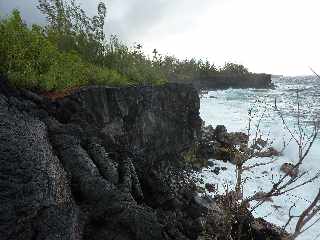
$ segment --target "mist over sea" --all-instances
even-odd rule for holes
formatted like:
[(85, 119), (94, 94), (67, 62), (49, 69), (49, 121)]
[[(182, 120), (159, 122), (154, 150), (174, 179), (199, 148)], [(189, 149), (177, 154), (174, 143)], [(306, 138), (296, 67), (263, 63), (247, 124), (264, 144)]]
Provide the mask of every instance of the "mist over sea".
[[(298, 148), (296, 143), (292, 139), (288, 130), (284, 127), (283, 122), (279, 114), (275, 109), (275, 102), (287, 125), (294, 134), (298, 134), (298, 128), (297, 124), (299, 115), (300, 123), (304, 132), (309, 136), (313, 132), (315, 120), (319, 120), (320, 112), (320, 80), (313, 76), (305, 76), (301, 77), (285, 77), (273, 79), (275, 85), (275, 89), (232, 89), (211, 91), (201, 96), (201, 102), (200, 115), (207, 125), (225, 125), (228, 132), (237, 131), (247, 132), (249, 116), (247, 112), (251, 109), (253, 115), (251, 129), (252, 135), (256, 131), (255, 126), (261, 118), (260, 130), (263, 137), (271, 139), (273, 146), (280, 151), (283, 147), (284, 142), (288, 145), (285, 149), (282, 156), (278, 157), (274, 164), (259, 167), (246, 172), (245, 175), (248, 179), (244, 186), (244, 195), (249, 196), (258, 191), (266, 191), (272, 187), (272, 181), (278, 178), (283, 174), (280, 170), (281, 165), (286, 162), (294, 163), (298, 161)], [(267, 220), (280, 226), (284, 225), (287, 222), (289, 209), (294, 203), (296, 206), (293, 211), (294, 214), (299, 214), (306, 207), (319, 191), (320, 181), (318, 180), (285, 195), (273, 199), (273, 202), (268, 202), (254, 212), (255, 216), (263, 217)], [(235, 173), (235, 168), (232, 164), (214, 160), (215, 166), (212, 167), (221, 166), (227, 167), (228, 171), (223, 171), (218, 175), (212, 173), (210, 167), (204, 170), (199, 174), (205, 181), (205, 183), (220, 183), (220, 186), (227, 184), (230, 186), (234, 186), (236, 180)], [(320, 136), (318, 136), (300, 171), (308, 172), (302, 181), (315, 175), (320, 168)], [(305, 240), (313, 240), (320, 232), (320, 223), (317, 223), (312, 229), (299, 237), (298, 239)], [(247, 163), (266, 162), (271, 159), (264, 158), (254, 158)], [(220, 187), (219, 192), (223, 193), (224, 189)], [(298, 103), (299, 101), (300, 115), (298, 112)]]

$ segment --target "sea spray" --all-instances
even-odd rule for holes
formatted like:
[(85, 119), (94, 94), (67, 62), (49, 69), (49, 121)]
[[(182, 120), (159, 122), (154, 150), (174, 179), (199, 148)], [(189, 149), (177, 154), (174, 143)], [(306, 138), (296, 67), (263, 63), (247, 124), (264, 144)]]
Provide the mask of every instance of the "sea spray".
[[(297, 100), (301, 102), (301, 111), (302, 115), (300, 120), (304, 130), (308, 134), (312, 134), (313, 124), (313, 119), (318, 116), (319, 112), (320, 82), (313, 77), (306, 77), (302, 78), (287, 78), (275, 81), (276, 89), (254, 90), (256, 89), (232, 89), (212, 91), (202, 96), (200, 114), (206, 125), (225, 125), (229, 132), (236, 131), (247, 132), (249, 115), (248, 112), (252, 108), (256, 116), (253, 119), (251, 132), (254, 133), (256, 124), (261, 116), (264, 115), (259, 126), (262, 136), (268, 136), (273, 143), (272, 145), (280, 151), (283, 147), (284, 143), (287, 145), (283, 152), (282, 156), (277, 157), (276, 162), (273, 164), (258, 167), (244, 173), (244, 178), (249, 178), (244, 185), (244, 196), (250, 196), (259, 191), (268, 191), (272, 186), (272, 181), (276, 180), (284, 174), (280, 170), (283, 163), (290, 162), (294, 163), (298, 161), (298, 147), (283, 124), (278, 112), (274, 110), (275, 98), (278, 107), (281, 111), (288, 127), (294, 129), (297, 123)], [(263, 217), (267, 220), (280, 226), (284, 225), (287, 221), (289, 208), (294, 204), (293, 214), (299, 214), (310, 202), (315, 196), (319, 188), (320, 180), (316, 181), (282, 196), (273, 198), (273, 202), (268, 202), (254, 212), (255, 216), (259, 217)], [(197, 175), (204, 177), (204, 183), (219, 183), (218, 193), (223, 194), (225, 190), (223, 186), (227, 185), (231, 188), (235, 186), (236, 178), (234, 165), (220, 161), (214, 161), (214, 166), (204, 169)], [(320, 168), (320, 139), (319, 135), (300, 170), (308, 173), (301, 181), (305, 180), (313, 176)], [(317, 224), (313, 229), (300, 236), (299, 239), (304, 240), (309, 240), (314, 238), (319, 233), (313, 230), (320, 229), (320, 224)], [(261, 158), (253, 158), (245, 164), (260, 162), (266, 162), (271, 159)], [(212, 170), (216, 167), (223, 167), (228, 169), (220, 172), (217, 176)], [(299, 99), (296, 98), (297, 89), (299, 89)], [(294, 223), (289, 227), (293, 228)]]

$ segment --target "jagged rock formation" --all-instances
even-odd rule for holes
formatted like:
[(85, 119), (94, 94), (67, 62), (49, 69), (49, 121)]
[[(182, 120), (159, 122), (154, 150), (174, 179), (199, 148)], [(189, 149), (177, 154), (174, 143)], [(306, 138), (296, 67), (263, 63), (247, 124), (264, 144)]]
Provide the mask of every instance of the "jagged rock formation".
[(0, 98), (0, 239), (163, 239), (196, 239), (202, 229), (200, 223), (201, 212), (199, 204), (195, 203), (193, 185), (184, 183), (180, 173), (185, 166), (179, 154), (195, 140), (200, 131), (199, 100), (196, 91), (189, 86), (181, 86), (174, 84), (158, 87), (132, 87), (124, 88), (90, 87), (84, 88), (60, 100), (52, 101), (28, 91), (12, 91), (1, 82)]
[(236, 164), (237, 159), (247, 159), (255, 157), (268, 157), (279, 156), (281, 153), (271, 146), (269, 142), (259, 137), (257, 137), (251, 141), (249, 141), (249, 137), (246, 133), (240, 132), (232, 132), (228, 133), (226, 127), (223, 125), (217, 125), (215, 129), (210, 125), (202, 127), (202, 132), (197, 151), (197, 154), (201, 160), (202, 158), (209, 159), (209, 158), (226, 161)]
[[(211, 199), (203, 199), (196, 195), (196, 187), (187, 176), (188, 165), (183, 157), (199, 137), (202, 122), (199, 116), (199, 99), (196, 91), (191, 86), (172, 84), (156, 87), (147, 86), (122, 88), (94, 87), (81, 88), (70, 95), (58, 100), (52, 100), (29, 91), (10, 89), (0, 78), (0, 239), (42, 240), (47, 239), (97, 240), (108, 239), (122, 240), (199, 239), (205, 228), (212, 234), (216, 236), (221, 229), (216, 229), (224, 222), (211, 224), (209, 220), (220, 219), (218, 215), (208, 216), (208, 209), (218, 205)], [(265, 227), (255, 233), (252, 239), (279, 239), (279, 234), (271, 238), (272, 234), (264, 234)]]
[(30, 115), (27, 111), (37, 107), (33, 102), (24, 101), (23, 102), (12, 96), (5, 96), (1, 93), (0, 98), (0, 194), (0, 239), (79, 239), (80, 220), (77, 207), (73, 199), (68, 177), (55, 153), (50, 143), (45, 123), (38, 119)]

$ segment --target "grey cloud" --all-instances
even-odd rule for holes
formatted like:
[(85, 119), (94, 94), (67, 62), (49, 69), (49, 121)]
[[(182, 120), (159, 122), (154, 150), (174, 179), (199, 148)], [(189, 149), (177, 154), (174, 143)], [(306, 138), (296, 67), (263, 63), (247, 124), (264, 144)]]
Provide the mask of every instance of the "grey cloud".
[[(107, 19), (107, 33), (117, 33), (122, 37), (127, 39), (148, 33), (150, 29), (158, 24), (162, 20), (165, 18), (166, 11), (168, 10), (168, 4), (169, 0), (156, 1), (152, 0), (145, 1), (143, 0), (133, 0), (129, 1), (120, 1), (122, 6), (126, 7), (116, 8), (111, 1), (110, 10), (110, 18)], [(113, 18), (114, 15), (119, 14), (118, 11), (122, 11), (121, 18)]]
[(36, 7), (37, 3), (37, 0), (0, 0), (0, 16), (5, 16), (9, 14), (13, 9), (17, 9), (20, 10), (24, 20), (31, 24), (33, 23), (37, 23), (42, 24), (40, 23), (45, 23), (45, 18), (41, 15), (39, 11)]
[[(106, 32), (109, 34), (114, 34), (119, 35), (121, 39), (128, 41), (140, 41), (150, 34), (157, 34), (160, 38), (162, 34), (167, 34), (179, 32), (191, 26), (193, 18), (209, 5), (210, 0), (194, 1), (196, 0), (106, 0), (108, 12), (106, 23)], [(9, 14), (12, 9), (16, 8), (20, 10), (25, 20), (29, 23), (43, 23), (45, 22), (44, 18), (36, 7), (37, 0), (0, 0), (0, 14), (3, 15)], [(81, 5), (91, 16), (95, 13), (98, 0), (92, 0), (88, 1), (84, 0), (79, 0)]]
[[(161, 38), (162, 34), (171, 34), (183, 31), (190, 27), (192, 27), (195, 16), (200, 14), (213, 0), (202, 0), (201, 2), (193, 0), (117, 0), (118, 4), (116, 7), (113, 3), (115, 0), (110, 2), (110, 17), (107, 21), (107, 33), (116, 33), (126, 40), (143, 38), (149, 34), (155, 34)], [(122, 17), (117, 19), (113, 17), (113, 14), (117, 14), (118, 11), (122, 11)], [(127, 6), (124, 8), (120, 7), (122, 6)]]

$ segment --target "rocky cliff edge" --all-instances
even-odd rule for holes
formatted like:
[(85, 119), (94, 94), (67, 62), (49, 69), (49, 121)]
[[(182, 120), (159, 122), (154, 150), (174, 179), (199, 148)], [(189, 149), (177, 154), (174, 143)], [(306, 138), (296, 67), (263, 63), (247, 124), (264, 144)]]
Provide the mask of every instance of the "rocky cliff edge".
[(196, 91), (190, 86), (172, 84), (156, 87), (147, 86), (122, 88), (96, 87), (95, 86), (82, 88), (63, 98), (53, 101), (32, 92), (11, 90), (2, 80), (0, 90), (0, 239), (151, 239), (195, 239), (201, 230), (200, 210), (194, 199), (195, 195), (191, 184), (185, 183), (181, 175), (185, 166), (180, 154), (192, 144), (200, 132), (201, 120), (199, 116), (199, 99)]

